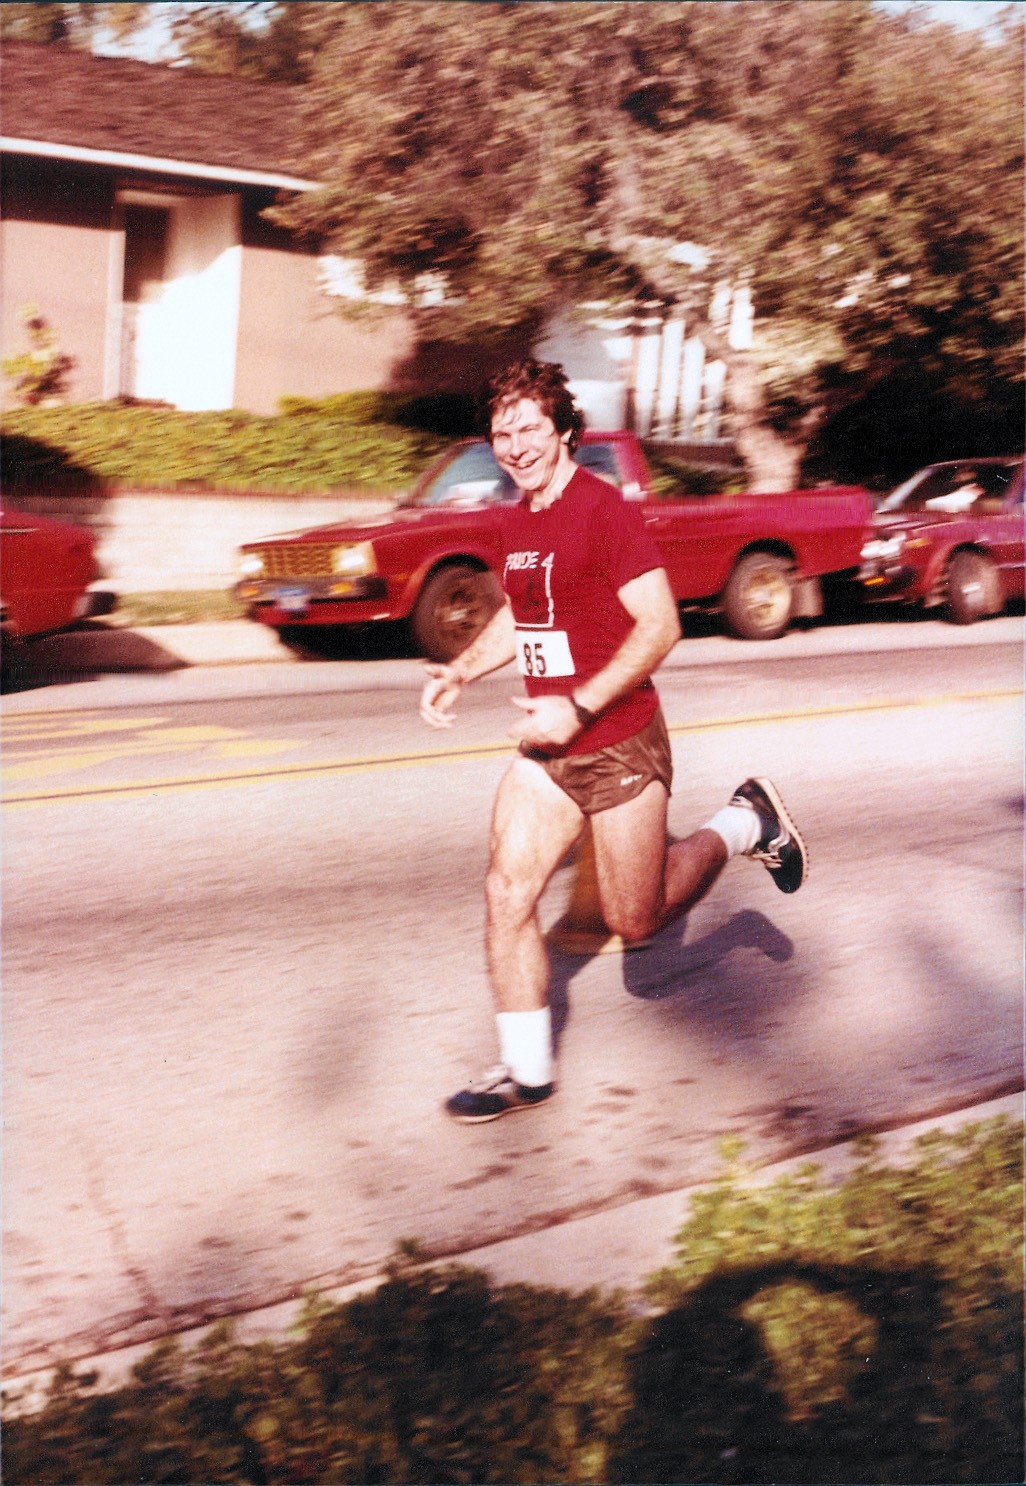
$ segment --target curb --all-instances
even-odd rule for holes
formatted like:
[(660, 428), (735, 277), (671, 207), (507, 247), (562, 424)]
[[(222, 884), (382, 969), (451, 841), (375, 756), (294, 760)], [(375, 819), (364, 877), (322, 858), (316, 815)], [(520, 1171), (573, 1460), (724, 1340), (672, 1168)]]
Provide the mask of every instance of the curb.
[[(200, 666), (225, 666), (275, 662), (293, 665), (308, 664), (283, 645), (272, 629), (256, 621), (242, 620), (129, 628), (100, 621), (89, 622), (76, 629), (26, 642), (20, 650), (28, 679), (39, 682), (79, 675), (166, 672)], [(723, 634), (693, 634), (680, 641), (664, 664), (668, 666), (727, 664), (754, 659), (778, 660), (835, 654), (927, 649), (1023, 641), (1025, 623), (1020, 615), (1006, 615), (969, 627), (956, 627), (935, 619), (865, 620), (861, 622), (791, 630), (773, 642), (742, 641)], [(335, 662), (312, 663), (329, 666)]]

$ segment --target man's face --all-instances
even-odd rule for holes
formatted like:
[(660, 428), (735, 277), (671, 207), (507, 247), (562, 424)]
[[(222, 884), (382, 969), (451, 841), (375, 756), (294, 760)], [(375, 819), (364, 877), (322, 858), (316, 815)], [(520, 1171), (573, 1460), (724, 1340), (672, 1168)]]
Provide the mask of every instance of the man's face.
[(559, 435), (552, 421), (531, 398), (523, 398), (500, 407), (493, 416), (491, 426), (493, 452), (499, 465), (525, 494), (530, 495), (544, 491), (552, 480), (569, 439), (569, 432)]

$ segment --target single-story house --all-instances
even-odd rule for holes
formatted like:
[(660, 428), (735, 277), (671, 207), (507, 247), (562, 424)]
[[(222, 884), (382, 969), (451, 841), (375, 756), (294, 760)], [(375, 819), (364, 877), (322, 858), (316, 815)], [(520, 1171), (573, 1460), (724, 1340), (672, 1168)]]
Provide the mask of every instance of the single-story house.
[(384, 386), (413, 345), (409, 324), (397, 309), (368, 329), (340, 316), (320, 289), (320, 259), (261, 214), (283, 194), (308, 190), (291, 141), (291, 87), (23, 42), (3, 46), (0, 115), (3, 161), (0, 204), (3, 260), (2, 337), (7, 355), (23, 344), (22, 311), (34, 305), (57, 335), (60, 349), (75, 358), (69, 393), (74, 401), (104, 400), (121, 395), (165, 401), (183, 409), (235, 407), (273, 413), (282, 394), (311, 396)]
[[(32, 306), (55, 332), (60, 351), (74, 358), (68, 393), (74, 402), (127, 397), (165, 402), (181, 409), (231, 408), (271, 414), (283, 395), (317, 397), (355, 389), (473, 386), (481, 375), (472, 352), (419, 347), (402, 305), (384, 306), (370, 323), (339, 314), (337, 295), (350, 293), (345, 268), (266, 219), (262, 212), (284, 195), (311, 190), (293, 138), (294, 87), (21, 42), (3, 45), (0, 105), (0, 243), (3, 265), (0, 335), (7, 356), (26, 347), (22, 314)], [(698, 441), (717, 442), (723, 373), (679, 319), (647, 316), (612, 321), (598, 314), (588, 323), (553, 325), (537, 350), (564, 363), (591, 421)]]

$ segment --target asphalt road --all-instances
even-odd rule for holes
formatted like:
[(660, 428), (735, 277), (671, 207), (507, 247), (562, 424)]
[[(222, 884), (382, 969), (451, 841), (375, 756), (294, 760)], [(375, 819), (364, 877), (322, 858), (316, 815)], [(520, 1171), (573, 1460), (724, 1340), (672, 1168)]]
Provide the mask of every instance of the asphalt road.
[[(447, 1254), (709, 1179), (724, 1135), (742, 1134), (755, 1161), (824, 1146), (864, 1127), (894, 1125), (1022, 1087), (1023, 649), (1016, 620), (927, 644), (702, 651), (678, 646), (660, 681), (679, 771), (670, 824), (680, 834), (701, 825), (750, 771), (774, 776), (811, 842), (812, 876), (795, 898), (780, 896), (757, 864), (733, 863), (708, 899), (644, 950), (622, 955), (553, 957), (561, 1075), (558, 1098), (524, 1116), (470, 1129), (445, 1120), (441, 1100), (494, 1058), (493, 1032), (482, 962), (481, 888), (490, 798), (508, 757), (509, 673), (467, 694), (457, 729), (435, 736), (415, 719), (420, 666), (407, 660), (127, 677), (4, 699), (5, 1370), (14, 1374), (375, 1274), (402, 1237)], [(568, 863), (544, 900), (546, 923), (560, 916), (574, 878)]]

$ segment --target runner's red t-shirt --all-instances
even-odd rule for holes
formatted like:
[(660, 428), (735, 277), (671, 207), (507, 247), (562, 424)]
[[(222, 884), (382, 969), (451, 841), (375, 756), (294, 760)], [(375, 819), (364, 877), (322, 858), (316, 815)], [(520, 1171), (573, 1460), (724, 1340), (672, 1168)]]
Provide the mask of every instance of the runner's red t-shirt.
[[(517, 626), (517, 660), (529, 696), (568, 695), (608, 664), (635, 624), (618, 597), (618, 590), (633, 579), (664, 564), (646, 528), (640, 507), (625, 501), (617, 487), (579, 467), (559, 497), (547, 510), (533, 512), (526, 498), (503, 511), (504, 562), (503, 583)], [(659, 697), (648, 679), (609, 706), (561, 752), (568, 754), (588, 753), (622, 741), (644, 728), (656, 712)]]

